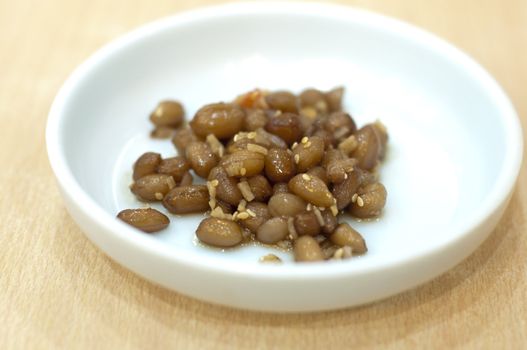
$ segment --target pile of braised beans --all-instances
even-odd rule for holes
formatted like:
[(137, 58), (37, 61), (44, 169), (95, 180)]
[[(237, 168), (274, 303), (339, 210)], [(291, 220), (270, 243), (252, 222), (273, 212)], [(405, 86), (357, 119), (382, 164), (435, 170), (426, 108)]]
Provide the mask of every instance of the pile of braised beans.
[[(170, 137), (179, 155), (163, 159), (159, 153), (148, 152), (140, 156), (134, 164), (131, 191), (143, 202), (160, 202), (172, 214), (208, 213), (196, 229), (196, 236), (201, 242), (211, 246), (225, 248), (255, 240), (265, 244), (293, 250), (296, 261), (313, 261), (348, 258), (368, 251), (363, 237), (346, 222), (339, 223), (339, 214), (348, 213), (357, 218), (374, 218), (380, 215), (386, 202), (387, 193), (385, 187), (379, 182), (376, 170), (385, 153), (388, 136), (385, 128), (379, 121), (358, 128), (350, 114), (342, 110), (343, 87), (326, 92), (308, 88), (298, 95), (285, 91), (272, 92), (256, 90), (243, 94), (230, 103), (215, 103), (206, 105), (197, 111), (193, 119), (186, 126), (183, 106), (178, 101), (162, 101), (149, 117), (155, 127), (151, 137)], [(154, 208), (123, 210), (117, 217), (145, 232), (155, 232), (166, 228), (170, 221), (166, 215)], [(260, 258), (265, 262), (281, 261), (277, 256), (270, 254)], [(207, 180), (205, 184), (194, 184), (192, 173)]]

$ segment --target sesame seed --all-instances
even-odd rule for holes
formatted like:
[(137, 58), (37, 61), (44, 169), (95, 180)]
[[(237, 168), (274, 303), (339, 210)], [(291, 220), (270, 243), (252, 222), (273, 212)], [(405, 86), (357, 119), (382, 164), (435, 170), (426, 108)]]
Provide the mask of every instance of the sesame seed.
[(311, 142), (309, 141), (305, 143), (304, 148), (309, 148), (311, 146)]
[(342, 248), (338, 248), (340, 249), (337, 249), (333, 255), (333, 258), (337, 260), (343, 259), (342, 258), (342, 257), (344, 253), (343, 249)]
[(249, 202), (253, 200), (255, 197), (247, 181), (242, 181), (238, 183), (237, 186), (240, 190), (241, 193), (245, 200)]
[(307, 212), (308, 211), (311, 211), (312, 209), (312, 204), (310, 203), (308, 203), (306, 207)]
[(311, 177), (307, 174), (303, 173), (305, 174), (302, 174), (302, 178), (307, 181), (311, 180)]
[(239, 203), (237, 209), (239, 211), (245, 211), (246, 209), (247, 201), (244, 199), (242, 199)]
[(244, 220), (248, 218), (249, 218), (249, 214), (246, 212), (242, 212), (238, 214), (237, 217), (239, 219)]
[(357, 203), (359, 207), (363, 207), (364, 206), (364, 202), (362, 198), (363, 197), (358, 196), (357, 199)]
[(308, 141), (309, 140), (307, 136), (305, 136), (301, 139), (301, 143), (304, 144), (306, 144)]
[(239, 136), (240, 135), (236, 134), (233, 139), (235, 143), (236, 142), (237, 142), (239, 138)]
[(240, 173), (243, 177), (246, 173), (246, 168), (241, 168), (240, 171)]
[(352, 199), (352, 203), (355, 203), (357, 200), (358, 194), (356, 193), (354, 194), (353, 195), (351, 201)]
[(256, 132), (252, 131), (254, 132), (250, 132), (247, 134), (247, 138), (252, 139), (254, 139), (256, 136)]
[(157, 200), (162, 200), (163, 198), (163, 194), (159, 192), (156, 192), (154, 195)]
[(338, 214), (338, 209), (336, 205), (332, 205), (330, 208), (331, 211), (333, 216), (337, 216)]
[(324, 226), (325, 223), (321, 213), (319, 209), (318, 208), (314, 206), (313, 209), (315, 215), (320, 226)]
[(217, 187), (219, 185), (219, 181), (216, 179), (215, 179), (211, 181), (212, 186)]
[(294, 142), (291, 148), (292, 149), (294, 150), (298, 145), (298, 143), (296, 142)]
[(260, 257), (259, 261), (262, 263), (281, 263), (282, 261), (279, 257), (273, 254), (267, 254), (267, 255)]
[(213, 209), (216, 207), (216, 201), (213, 197), (212, 199), (210, 199), (208, 203), (209, 203), (210, 208)]
[(297, 153), (294, 157), (294, 160), (296, 164), (298, 164), (300, 159), (299, 153), (298, 155)]
[(346, 172), (344, 175), (344, 179), (346, 180), (348, 178), (348, 174)]
[(246, 209), (246, 212), (252, 217), (256, 217), (256, 214), (250, 209)]

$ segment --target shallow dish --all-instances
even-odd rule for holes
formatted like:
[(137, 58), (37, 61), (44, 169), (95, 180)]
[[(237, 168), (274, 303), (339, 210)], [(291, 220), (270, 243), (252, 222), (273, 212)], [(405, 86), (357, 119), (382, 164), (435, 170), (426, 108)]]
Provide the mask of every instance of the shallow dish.
[[(387, 297), (420, 284), (451, 268), (472, 252), (494, 228), (508, 202), (520, 167), (523, 147), (520, 124), (511, 103), (494, 80), (468, 56), (433, 35), (399, 21), (371, 13), (334, 5), (286, 3), (252, 3), (226, 5), (188, 12), (143, 26), (99, 50), (73, 73), (58, 93), (48, 117), (47, 142), (49, 157), (68, 211), (90, 240), (119, 263), (147, 279), (187, 295), (211, 302), (247, 309), (274, 311), (309, 311), (333, 309), (356, 305)], [(118, 210), (142, 206), (128, 191), (133, 161), (146, 150), (160, 151), (165, 157), (176, 153), (169, 141), (154, 141), (147, 136), (151, 126), (146, 117), (160, 99), (177, 98), (185, 104), (188, 119), (202, 104), (217, 100), (230, 100), (238, 93), (257, 87), (298, 91), (307, 86), (327, 89), (337, 85), (346, 86), (345, 105), (360, 125), (379, 118), (387, 125), (390, 135), (388, 156), (381, 170), (381, 180), (388, 188), (388, 200), (384, 215), (375, 222), (351, 222), (365, 237), (370, 251), (364, 256), (345, 261), (308, 264), (263, 265), (257, 259), (270, 250), (256, 245), (225, 251), (210, 249), (197, 244), (193, 235), (201, 216), (173, 218), (169, 229), (155, 235), (146, 235), (114, 219)], [(292, 260), (287, 253), (274, 252), (286, 260)]]

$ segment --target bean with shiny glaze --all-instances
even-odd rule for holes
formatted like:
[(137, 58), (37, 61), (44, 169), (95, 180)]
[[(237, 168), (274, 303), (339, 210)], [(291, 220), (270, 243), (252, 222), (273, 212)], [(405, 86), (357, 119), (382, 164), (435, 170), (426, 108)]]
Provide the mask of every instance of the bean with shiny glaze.
[(198, 213), (207, 211), (209, 208), (209, 195), (207, 187), (204, 185), (191, 185), (189, 186), (181, 186), (173, 189), (163, 198), (163, 206), (172, 213), (177, 214)]
[(250, 210), (255, 216), (250, 215), (247, 219), (240, 220), (240, 224), (244, 227), (248, 229), (253, 233), (257, 232), (258, 228), (271, 218), (268, 208), (267, 204), (258, 202), (251, 202), (247, 204), (246, 209), (249, 213)]
[(244, 122), (245, 114), (243, 109), (233, 104), (223, 103), (213, 103), (205, 106), (198, 110), (190, 124), (191, 127), (196, 135), (203, 138), (210, 134), (214, 135), (220, 140), (229, 138), (233, 136), (241, 130)]
[(358, 196), (355, 202), (350, 205), (349, 210), (350, 214), (356, 217), (363, 218), (367, 218), (379, 216), (386, 203), (387, 193), (386, 189), (382, 184), (377, 182), (377, 183), (368, 184), (360, 187), (357, 191)]
[(145, 208), (143, 209), (127, 209), (120, 212), (117, 216), (117, 218), (138, 229), (144, 232), (149, 233), (157, 232), (164, 229), (169, 225), (170, 221), (168, 217), (155, 209), (149, 208)]
[(201, 221), (196, 231), (196, 235), (200, 241), (206, 244), (217, 247), (226, 248), (235, 246), (241, 243), (243, 239), (242, 231), (240, 227), (236, 222), (229, 220), (210, 217)]
[(325, 183), (322, 180), (315, 176), (310, 175), (303, 173), (305, 174), (298, 174), (289, 181), (288, 185), (291, 192), (297, 195), (306, 201), (318, 207), (329, 207), (333, 205), (335, 200)]
[(183, 124), (184, 118), (184, 110), (182, 104), (177, 101), (173, 101), (167, 100), (159, 103), (155, 110), (151, 113), (150, 118), (151, 122), (155, 125), (159, 127), (166, 127), (177, 128)]
[(186, 149), (186, 157), (189, 162), (191, 167), (197, 175), (203, 178), (207, 178), (210, 170), (218, 164), (218, 159), (217, 155), (213, 153), (210, 147), (207, 143), (196, 141), (189, 143)]
[(161, 174), (171, 175), (178, 184), (190, 168), (190, 164), (187, 159), (181, 156), (174, 157), (162, 159), (157, 168), (157, 172)]
[(288, 150), (277, 148), (271, 148), (268, 153), (265, 157), (265, 173), (268, 178), (273, 182), (286, 182), (290, 180), (296, 173), (296, 167), (293, 156)]
[(279, 193), (272, 196), (269, 201), (268, 204), (269, 211), (272, 216), (294, 216), (299, 213), (306, 209), (306, 202), (301, 198), (291, 193)]
[(150, 152), (146, 152), (139, 157), (134, 164), (133, 169), (133, 180), (137, 180), (144, 176), (156, 173), (157, 168), (162, 160), (160, 153)]
[(287, 219), (283, 217), (274, 217), (265, 222), (264, 224), (259, 227), (256, 234), (256, 238), (261, 242), (267, 244), (273, 244), (278, 242), (286, 238), (289, 233)]
[(172, 176), (163, 174), (150, 174), (142, 177), (133, 183), (131, 187), (131, 191), (140, 199), (144, 201), (159, 201), (163, 199), (168, 192), (174, 188), (176, 184)]
[(324, 255), (317, 241), (311, 236), (306, 235), (302, 236), (295, 240), (294, 245), (294, 255), (295, 261), (300, 262), (307, 262), (324, 261)]
[(329, 237), (332, 242), (342, 247), (347, 246), (352, 247), (352, 252), (358, 254), (364, 254), (367, 250), (366, 244), (364, 238), (354, 229), (347, 223), (343, 223), (338, 225), (334, 232)]

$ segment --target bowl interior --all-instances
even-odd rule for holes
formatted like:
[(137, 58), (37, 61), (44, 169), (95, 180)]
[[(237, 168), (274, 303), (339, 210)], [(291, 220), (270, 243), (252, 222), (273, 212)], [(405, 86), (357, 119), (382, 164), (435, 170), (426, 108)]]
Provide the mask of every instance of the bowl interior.
[[(347, 218), (366, 238), (369, 254), (345, 263), (371, 265), (421, 253), (443, 243), (455, 240), (464, 221), (476, 214), (499, 177), (507, 147), (507, 130), (500, 116), (500, 107), (474, 74), (449, 56), (441, 53), (442, 45), (424, 45), (418, 36), (408, 36), (372, 22), (325, 15), (253, 12), (242, 15), (203, 16), (192, 21), (166, 22), (120, 41), (97, 56), (72, 88), (64, 106), (59, 137), (67, 164), (82, 189), (113, 218), (122, 209), (142, 206), (129, 191), (132, 164), (139, 155), (148, 150), (161, 152), (165, 156), (176, 155), (170, 141), (150, 140), (148, 116), (159, 100), (170, 98), (183, 101), (189, 119), (201, 105), (214, 101), (228, 101), (240, 93), (257, 87), (298, 91), (306, 87), (326, 89), (339, 85), (346, 86), (345, 105), (359, 125), (379, 119), (387, 126), (390, 138), (388, 156), (381, 168), (381, 180), (388, 189), (388, 202), (383, 216), (373, 222), (360, 222)], [(226, 252), (203, 247), (195, 242), (194, 231), (202, 216), (196, 215), (178, 218), (172, 216), (170, 228), (150, 238), (177, 251), (183, 249), (196, 255), (257, 264), (259, 256), (272, 249), (259, 246), (242, 247)], [(275, 252), (287, 261), (291, 258), (287, 253)]]

